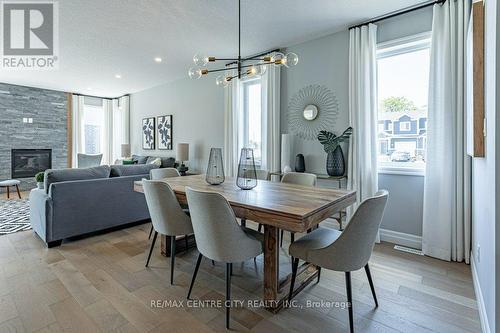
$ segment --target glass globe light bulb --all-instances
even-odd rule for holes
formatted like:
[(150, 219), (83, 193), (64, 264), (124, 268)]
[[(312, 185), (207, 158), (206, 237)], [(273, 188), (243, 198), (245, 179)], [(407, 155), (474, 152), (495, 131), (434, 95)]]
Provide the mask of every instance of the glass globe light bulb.
[(205, 66), (208, 62), (209, 61), (208, 56), (200, 54), (196, 54), (193, 58), (193, 61), (195, 65), (200, 66)]
[(298, 55), (292, 52), (288, 53), (287, 53), (284, 59), (284, 65), (287, 67), (292, 67), (296, 65), (297, 65), (299, 58), (298, 60)]
[(219, 86), (224, 86), (225, 84), (225, 77), (224, 75), (220, 75), (218, 76), (217, 76), (216, 80), (216, 84)]
[(267, 66), (268, 65), (261, 65), (259, 66), (255, 66), (256, 70), (256, 75), (262, 75), (266, 72)]
[(253, 76), (257, 74), (258, 70), (256, 66), (252, 66), (248, 69), (247, 73), (249, 76)]
[(192, 79), (199, 79), (202, 75), (201, 69), (199, 68), (190, 68), (188, 72), (189, 77)]
[[(271, 59), (275, 64), (275, 65), (279, 66), (283, 64), (283, 61), (285, 57), (284, 53), (278, 52), (274, 54)], [(281, 60), (281, 63), (276, 63), (276, 61), (280, 62)]]

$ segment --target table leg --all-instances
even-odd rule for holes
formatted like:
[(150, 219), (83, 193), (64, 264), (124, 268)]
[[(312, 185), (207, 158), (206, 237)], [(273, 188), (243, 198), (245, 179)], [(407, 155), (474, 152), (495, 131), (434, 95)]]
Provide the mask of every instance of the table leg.
[(278, 285), (279, 281), (278, 276), (279, 272), (278, 271), (278, 228), (268, 225), (264, 225), (264, 301), (271, 303), (277, 301), (278, 291)]

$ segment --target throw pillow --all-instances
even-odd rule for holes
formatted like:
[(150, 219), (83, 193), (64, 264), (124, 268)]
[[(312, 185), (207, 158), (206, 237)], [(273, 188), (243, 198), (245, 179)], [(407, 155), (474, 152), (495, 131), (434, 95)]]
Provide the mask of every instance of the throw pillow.
[(129, 160), (124, 160), (122, 161), (123, 165), (130, 165), (137, 164), (137, 161)]
[(148, 164), (152, 164), (157, 166), (160, 167), (161, 167), (162, 163), (161, 158), (157, 158), (155, 159)]

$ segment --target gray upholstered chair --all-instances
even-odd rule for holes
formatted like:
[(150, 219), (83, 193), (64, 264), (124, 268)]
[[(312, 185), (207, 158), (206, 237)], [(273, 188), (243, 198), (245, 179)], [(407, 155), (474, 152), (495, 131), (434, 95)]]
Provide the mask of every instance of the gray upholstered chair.
[(362, 202), (350, 220), (343, 232), (332, 229), (322, 228), (317, 229), (292, 243), (289, 248), (289, 252), (292, 257), (292, 276), (289, 295), (289, 301), (291, 300), (299, 261), (301, 259), (309, 263), (319, 266), (318, 281), (320, 277), (321, 268), (345, 272), (350, 329), (353, 333), (353, 320), (351, 278), (350, 272), (364, 267), (366, 272), (375, 304), (378, 308), (378, 303), (368, 264), (376, 239), (377, 232), (380, 226), (389, 193), (385, 190), (381, 190), (372, 197)]
[[(290, 172), (284, 174), (281, 180), (282, 183), (286, 183), (304, 186), (308, 186), (312, 187), (316, 186), (317, 182), (317, 176), (314, 174), (306, 173)], [(284, 230), (281, 230), (280, 246), (283, 246)], [(291, 232), (291, 241), (293, 244), (295, 237), (295, 233)]]
[(178, 170), (174, 168), (159, 168), (157, 169), (152, 169), (150, 172), (150, 179), (153, 180), (160, 180), (165, 178), (176, 177), (181, 176)]
[[(190, 211), (195, 236), (199, 254), (187, 297), (189, 299), (203, 255), (204, 256), (213, 260), (226, 263), (226, 300), (230, 301), (230, 290), (232, 266), (232, 262), (241, 262), (255, 257), (263, 253), (263, 247), (262, 242), (258, 239), (260, 235), (256, 232), (239, 226), (235, 215), (231, 207), (225, 198), (217, 193), (207, 192), (203, 192), (187, 188), (186, 193)], [(226, 301), (226, 328), (229, 328), (230, 308)]]
[(77, 156), (77, 167), (80, 168), (87, 168), (99, 166), (101, 165), (103, 154), (94, 154), (96, 155), (78, 153)]
[(181, 235), (185, 235), (185, 239), (187, 240), (188, 235), (193, 233), (193, 229), (191, 223), (191, 219), (181, 207), (174, 192), (168, 184), (162, 181), (144, 180), (143, 186), (147, 204), (155, 232), (145, 266), (148, 266), (158, 233), (170, 237), (171, 249), (171, 270), (170, 283), (173, 284), (173, 279), (175, 260), (175, 254), (176, 236)]
[[(173, 168), (158, 168), (156, 169), (152, 169), (150, 172), (150, 180), (160, 180), (165, 178), (176, 177), (180, 176), (180, 174), (177, 169)], [(149, 234), (148, 239), (150, 239), (153, 231), (153, 226), (152, 224)]]

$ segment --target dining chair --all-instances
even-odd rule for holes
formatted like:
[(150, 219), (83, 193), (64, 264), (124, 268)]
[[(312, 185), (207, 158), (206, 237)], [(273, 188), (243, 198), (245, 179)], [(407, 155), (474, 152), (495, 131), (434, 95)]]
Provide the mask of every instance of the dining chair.
[(353, 332), (353, 312), (352, 305), (351, 272), (364, 267), (370, 286), (376, 308), (378, 303), (368, 263), (372, 253), (376, 238), (387, 202), (388, 194), (387, 190), (381, 190), (372, 197), (367, 199), (361, 203), (342, 233), (337, 230), (325, 228), (319, 228), (307, 234), (291, 244), (289, 248), (289, 253), (292, 258), (292, 275), (289, 294), (289, 301), (291, 301), (298, 267), (299, 259), (318, 266), (318, 283), (320, 278), (321, 268), (345, 272), (350, 331)]
[(174, 168), (155, 168), (157, 169), (152, 169), (150, 172), (150, 179), (153, 180), (158, 180), (166, 178), (175, 177), (181, 176), (178, 170)]
[[(308, 186), (312, 187), (316, 186), (317, 182), (317, 177), (315, 174), (305, 173), (294, 172), (290, 172), (284, 174), (281, 180), (282, 183), (286, 183), (304, 186)], [(285, 230), (281, 229), (280, 242), (280, 247), (283, 245), (284, 231)], [(295, 237), (295, 233), (291, 232), (291, 241), (293, 244)], [(260, 232), (260, 225), (259, 230)]]
[(255, 257), (263, 253), (263, 242), (259, 240), (260, 236), (256, 231), (240, 227), (233, 211), (226, 199), (218, 193), (198, 191), (187, 187), (186, 192), (187, 200), (190, 207), (190, 212), (197, 246), (200, 253), (198, 257), (187, 297), (189, 300), (202, 258), (202, 256), (216, 261), (226, 263), (226, 328), (229, 329), (230, 313), (230, 299), (232, 263), (237, 262), (242, 262)]
[[(180, 174), (178, 170), (174, 168), (158, 168), (150, 170), (150, 180), (160, 180), (165, 178), (176, 177), (180, 176)], [(152, 224), (149, 234), (148, 239), (150, 239), (153, 231), (153, 226)]]
[(186, 242), (189, 234), (193, 234), (193, 230), (190, 218), (180, 205), (175, 194), (169, 185), (165, 182), (154, 180), (143, 180), (143, 186), (145, 195), (153, 226), (155, 231), (145, 266), (148, 267), (151, 256), (158, 234), (159, 233), (170, 238), (171, 248), (171, 261), (170, 284), (173, 284), (174, 267), (175, 263), (176, 241), (176, 236), (181, 235), (185, 235)]

